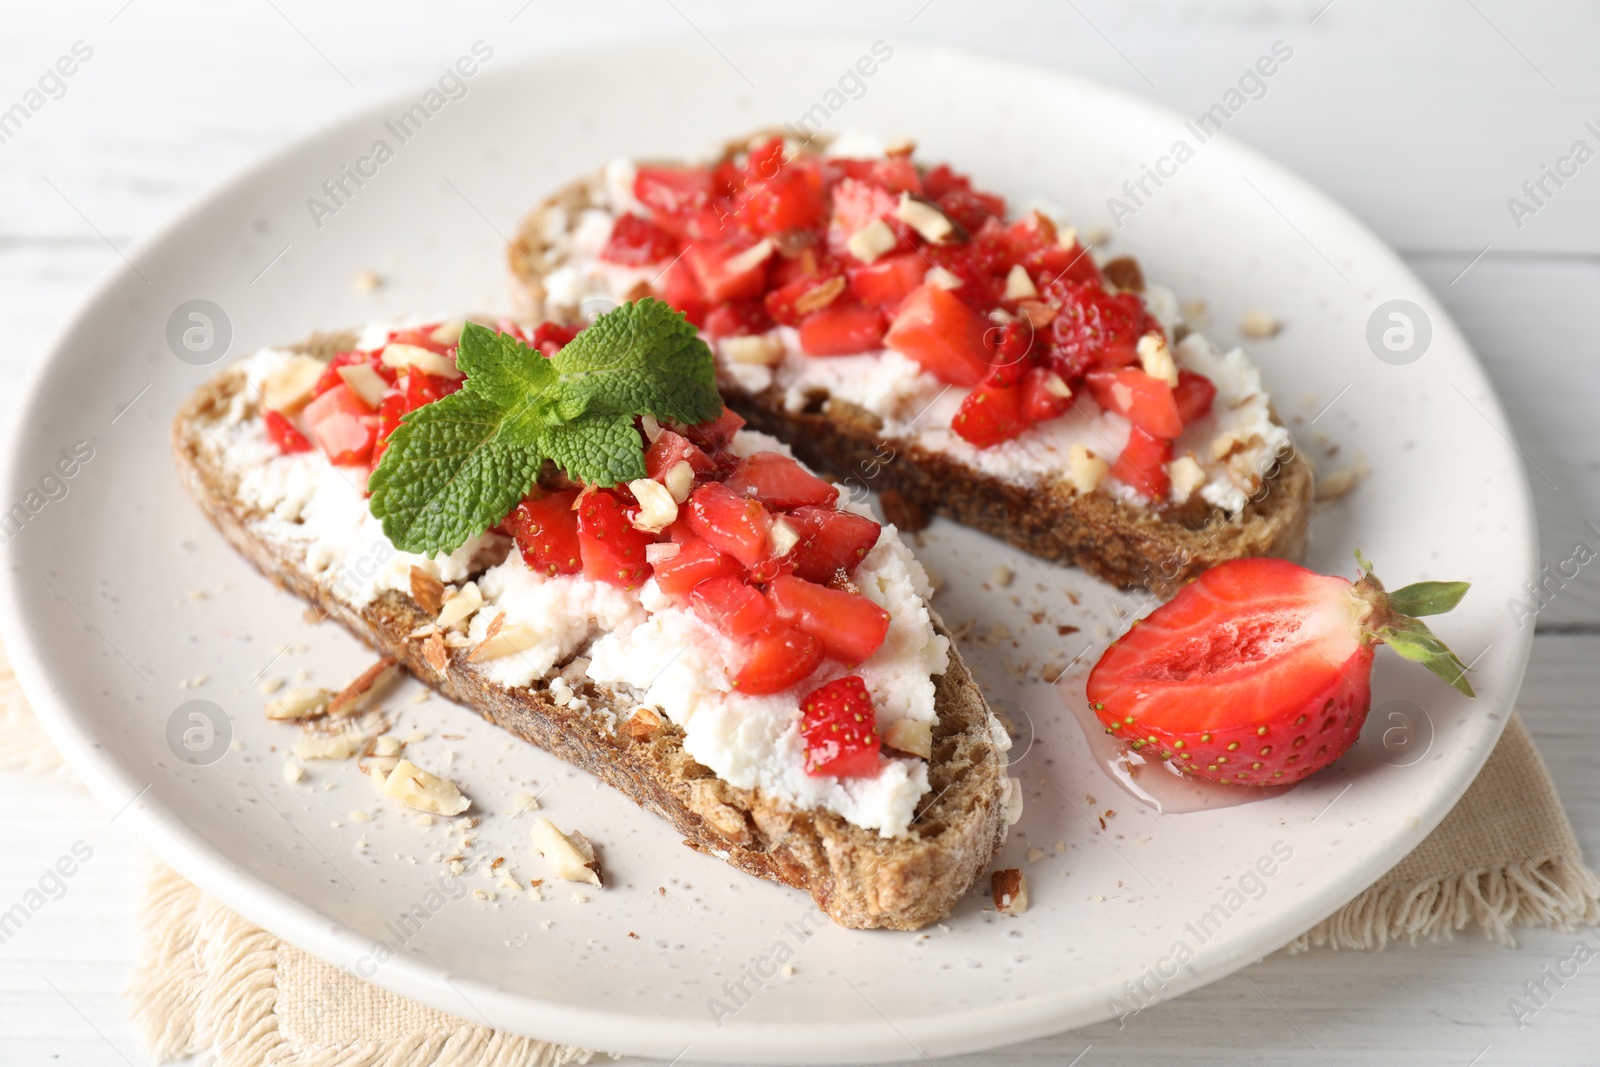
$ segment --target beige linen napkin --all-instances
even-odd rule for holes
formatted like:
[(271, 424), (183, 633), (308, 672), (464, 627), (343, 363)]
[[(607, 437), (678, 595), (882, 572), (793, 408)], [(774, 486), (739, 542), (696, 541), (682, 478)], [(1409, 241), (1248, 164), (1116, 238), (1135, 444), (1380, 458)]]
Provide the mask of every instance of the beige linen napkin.
[[(217, 1067), (541, 1067), (588, 1062), (595, 1053), (501, 1033), (446, 1015), (355, 979), (253, 925), (210, 899), (169, 869), (155, 867), (141, 909), (143, 956), (129, 995), (135, 1020), (144, 1032), (153, 1057), (165, 1061), (192, 1055), (209, 1056)], [(1518, 715), (1514, 715), (1482, 771), (1440, 826), (1388, 874), (1288, 947), (1381, 948), (1391, 940), (1446, 937), (1472, 924), (1496, 941), (1510, 945), (1512, 924), (1561, 928), (1600, 922), (1600, 876), (1589, 870), (1547, 771)], [(61, 763), (34, 721), (0, 651), (0, 767), (47, 772)]]

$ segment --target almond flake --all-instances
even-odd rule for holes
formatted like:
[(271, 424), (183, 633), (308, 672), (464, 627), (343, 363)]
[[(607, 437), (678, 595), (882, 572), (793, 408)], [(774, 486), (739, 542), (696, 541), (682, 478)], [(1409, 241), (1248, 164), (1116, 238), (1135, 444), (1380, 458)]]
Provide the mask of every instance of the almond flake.
[(465, 582), (459, 589), (446, 590), (441, 608), (435, 621), (441, 629), (449, 630), (464, 622), (483, 605), (482, 594), (474, 582)]
[(681, 504), (687, 500), (693, 489), (695, 473), (692, 466), (687, 460), (680, 460), (668, 469), (664, 477), (664, 483), (675, 502)]
[(1021, 263), (1013, 265), (1007, 276), (1004, 294), (1005, 298), (1014, 301), (1026, 299), (1034, 299), (1039, 295), (1038, 291), (1026, 269)]
[(292, 749), (295, 756), (302, 760), (347, 760), (355, 756), (361, 747), (361, 739), (353, 733), (341, 733), (330, 735), (314, 735), (301, 738), (295, 742)]
[(425, 771), (408, 760), (402, 759), (388, 775), (383, 788), (385, 795), (415, 809), (433, 814), (452, 816), (467, 810), (470, 804), (453, 782)]
[(792, 302), (795, 312), (802, 315), (818, 310), (831, 304), (846, 288), (846, 278), (842, 275), (835, 275), (823, 283), (808, 290)]
[(279, 721), (296, 721), (319, 717), (325, 714), (334, 695), (331, 691), (320, 687), (296, 687), (265, 704), (264, 711), (268, 718)]
[(339, 367), (336, 372), (350, 390), (355, 393), (371, 407), (378, 408), (389, 386), (370, 364), (362, 362), (349, 364)]
[(629, 481), (628, 486), (641, 507), (631, 524), (635, 529), (649, 533), (658, 533), (678, 518), (678, 504), (669, 489), (660, 482), (650, 478)]
[(892, 749), (926, 759), (931, 759), (931, 734), (932, 724), (926, 721), (903, 718), (892, 723), (883, 734), (883, 743)]
[(420, 566), (411, 566), (409, 576), (411, 598), (425, 614), (431, 617), (438, 616), (443, 603), (445, 588), (444, 583), (434, 574)]
[(770, 334), (756, 334), (726, 337), (720, 343), (720, 351), (732, 363), (771, 366), (781, 362), (785, 352), (784, 344), (780, 338)]
[(599, 863), (592, 845), (580, 832), (565, 833), (546, 817), (535, 818), (530, 834), (534, 847), (551, 865), (558, 877), (570, 881), (587, 883), (598, 887), (602, 885)]
[(296, 413), (310, 400), (315, 386), (327, 369), (327, 363), (307, 355), (295, 355), (263, 380), (261, 390), (261, 403), (265, 407), (289, 416)]
[(438, 674), (444, 674), (448, 663), (448, 655), (442, 637), (436, 633), (424, 640), (422, 648), (424, 657), (429, 666)]
[(469, 662), (476, 663), (497, 659), (522, 652), (539, 645), (544, 639), (543, 635), (527, 626), (515, 624), (502, 628), (491, 636), (487, 637), (470, 651), (467, 658)]
[(652, 708), (641, 706), (634, 710), (627, 723), (626, 728), (629, 737), (637, 741), (649, 740), (659, 729), (662, 722), (661, 718)]
[(864, 263), (870, 263), (893, 249), (898, 244), (898, 238), (894, 231), (882, 218), (873, 221), (855, 232), (846, 242), (847, 251), (854, 257)]
[(389, 343), (382, 351), (381, 360), (383, 364), (397, 370), (412, 366), (431, 375), (457, 380), (464, 376), (453, 361), (426, 348), (402, 343)]
[(1094, 491), (1110, 468), (1103, 458), (1094, 455), (1082, 445), (1074, 443), (1069, 449), (1068, 455), (1069, 469), (1069, 479), (1078, 493), (1085, 495)]
[(1150, 332), (1141, 337), (1137, 346), (1137, 351), (1142, 367), (1147, 374), (1164, 382), (1170, 387), (1176, 388), (1178, 381), (1178, 371), (1170, 349), (1164, 336), (1156, 332)]
[(896, 217), (910, 226), (931, 243), (942, 243), (957, 235), (957, 227), (936, 205), (902, 191), (896, 210)]
[(389, 657), (383, 657), (351, 682), (332, 699), (327, 708), (328, 714), (334, 718), (354, 715), (366, 710), (377, 697), (381, 696), (400, 673), (397, 661)]

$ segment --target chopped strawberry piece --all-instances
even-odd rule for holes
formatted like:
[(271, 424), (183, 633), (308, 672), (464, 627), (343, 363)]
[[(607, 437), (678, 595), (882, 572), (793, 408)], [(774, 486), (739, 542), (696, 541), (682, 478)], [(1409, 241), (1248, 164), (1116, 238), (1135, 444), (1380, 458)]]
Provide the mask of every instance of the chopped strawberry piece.
[(713, 303), (725, 301), (739, 297), (761, 298), (765, 290), (767, 267), (772, 255), (752, 263), (746, 255), (748, 248), (735, 248), (725, 245), (710, 245), (698, 242), (690, 245), (684, 253), (683, 262), (688, 265), (701, 292)]
[(624, 504), (621, 490), (589, 489), (578, 500), (577, 529), (583, 575), (588, 579), (607, 582), (629, 589), (637, 588), (651, 575), (651, 567), (645, 557), (645, 547), (656, 539), (652, 536), (636, 529), (631, 525), (632, 499)]
[(318, 397), (335, 388), (344, 385), (344, 379), (338, 372), (341, 367), (364, 363), (370, 363), (391, 385), (395, 379), (395, 370), (382, 365), (380, 354), (356, 351), (337, 353), (333, 358), (313, 388), (312, 395)]
[[(1033, 365), (1032, 353), (1034, 336), (1032, 328), (1026, 321), (1020, 320), (999, 327), (998, 341), (991, 357), (992, 365), (984, 381), (985, 385), (1010, 386), (1019, 384)], [(985, 336), (996, 336), (991, 333)]]
[(873, 162), (870, 173), (872, 180), (892, 193), (908, 192), (921, 195), (924, 190), (921, 176), (913, 162), (906, 157), (891, 157), (887, 159)]
[(1181, 420), (1186, 426), (1209, 413), (1217, 391), (1210, 379), (1196, 372), (1180, 369), (1178, 373), (1178, 383), (1173, 392)]
[(851, 675), (831, 682), (810, 693), (801, 700), (802, 718), (801, 731), (806, 747), (805, 773), (815, 776), (844, 777), (874, 777), (879, 772), (881, 741), (877, 730), (875, 709), (862, 677)]
[(747, 422), (730, 408), (724, 407), (722, 413), (715, 419), (708, 422), (686, 428), (686, 434), (690, 441), (707, 450), (715, 451), (723, 449)]
[(503, 520), (502, 526), (515, 540), (527, 565), (536, 572), (547, 575), (575, 574), (584, 570), (584, 551), (580, 537), (578, 513), (572, 508), (581, 491), (573, 488), (546, 494), (537, 488)]
[(703, 324), (710, 305), (685, 257), (671, 264), (653, 284), (655, 294), (675, 309), (684, 313), (690, 322), (698, 326)]
[(727, 486), (719, 482), (709, 482), (697, 488), (687, 502), (691, 528), (714, 547), (732, 556), (746, 567), (754, 566), (766, 555), (772, 514), (757, 501), (735, 495)]
[(772, 613), (767, 601), (760, 593), (738, 577), (719, 577), (702, 582), (694, 588), (691, 597), (693, 609), (700, 618), (726, 636), (739, 641), (749, 637), (766, 626)]
[(1070, 393), (1064, 382), (1055, 371), (1044, 367), (1032, 367), (1027, 371), (1022, 383), (1022, 415), (1030, 424), (1045, 421), (1064, 415), (1071, 407), (1072, 401)]
[(306, 436), (336, 465), (363, 465), (369, 462), (378, 431), (378, 415), (353, 390), (341, 383), (313, 399), (306, 407), (302, 415)]
[(771, 234), (810, 229), (820, 226), (827, 217), (827, 206), (821, 186), (820, 176), (814, 168), (799, 168), (790, 166), (763, 180), (750, 182), (746, 189), (746, 200), (740, 213), (740, 220), (756, 233)]
[(1048, 335), (1056, 368), (1069, 383), (1094, 365), (1121, 366), (1138, 363), (1137, 345), (1140, 337), (1156, 327), (1145, 311), (1142, 301), (1135, 293), (1110, 294), (1096, 282), (1068, 283), (1051, 281), (1042, 287), (1044, 298), (1061, 305), (1061, 309), (1050, 325)]
[(712, 189), (712, 176), (708, 169), (695, 167), (641, 166), (637, 168), (634, 184), (634, 196), (650, 210), (655, 221), (669, 228), (682, 227), (694, 216), (710, 204)]
[(881, 218), (897, 236), (897, 245), (908, 248), (909, 243), (905, 237), (905, 226), (896, 219), (899, 197), (882, 186), (847, 177), (834, 188), (831, 220), (828, 226), (826, 240), (829, 251), (847, 262), (858, 262), (848, 249), (848, 241), (854, 234)]
[(410, 412), (457, 391), (462, 387), (464, 379), (458, 380), (428, 374), (413, 367), (407, 371), (404, 392), (404, 412)]
[(888, 633), (891, 617), (883, 608), (859, 594), (833, 589), (790, 575), (779, 575), (768, 584), (766, 596), (777, 618), (811, 635), (821, 642), (827, 654), (850, 666), (863, 662), (881, 647)]
[(871, 264), (855, 264), (847, 268), (851, 293), (862, 302), (889, 312), (895, 311), (910, 293), (923, 284), (929, 264), (917, 251), (880, 257)]
[(663, 480), (667, 472), (680, 461), (688, 461), (696, 474), (710, 474), (716, 467), (702, 450), (682, 435), (669, 429), (662, 429), (656, 439), (646, 451), (645, 460), (647, 476), (658, 481)]
[(1170, 479), (1165, 465), (1172, 457), (1172, 440), (1151, 436), (1135, 425), (1131, 430), (1128, 444), (1110, 471), (1111, 475), (1152, 501), (1159, 502), (1165, 500), (1170, 490)]
[(275, 410), (266, 409), (262, 416), (268, 438), (284, 455), (311, 450), (313, 446), (303, 433), (283, 414)]
[(981, 385), (970, 393), (962, 402), (952, 422), (954, 432), (978, 448), (985, 448), (1016, 437), (1029, 426), (1023, 412), (1023, 389), (1019, 386)]
[(1005, 206), (1002, 198), (976, 193), (968, 189), (951, 190), (938, 198), (936, 202), (943, 213), (970, 234), (977, 232), (988, 219), (1004, 214)]
[(990, 369), (991, 351), (985, 339), (987, 323), (958, 298), (940, 287), (927, 283), (906, 298), (884, 338), (884, 346), (901, 352), (943, 381), (968, 388), (979, 385)]
[(736, 559), (719, 551), (703, 539), (690, 533), (673, 529), (670, 534), (680, 546), (678, 554), (654, 564), (654, 576), (658, 586), (664, 594), (676, 597), (689, 596), (698, 585), (713, 579), (739, 576), (744, 570)]
[(563, 347), (575, 338), (580, 328), (575, 326), (565, 326), (546, 321), (538, 325), (534, 330), (529, 343), (547, 357), (552, 357)]
[(746, 640), (742, 664), (732, 679), (735, 690), (752, 695), (768, 695), (780, 692), (801, 682), (820, 666), (823, 658), (823, 647), (815, 638), (784, 624), (772, 624)]
[(929, 245), (920, 250), (927, 261), (954, 276), (958, 284), (949, 293), (982, 317), (1001, 302), (1004, 289), (1003, 263), (999, 262), (1000, 251), (978, 241)]
[(754, 498), (773, 508), (789, 510), (805, 505), (819, 505), (832, 506), (838, 498), (838, 489), (810, 472), (793, 459), (776, 452), (765, 451), (754, 453), (740, 460), (734, 471), (723, 484), (737, 496)]
[(885, 325), (882, 313), (873, 307), (836, 303), (808, 315), (799, 326), (799, 338), (802, 351), (811, 356), (831, 356), (855, 354), (876, 350), (882, 346)]
[[(435, 340), (434, 333), (439, 329), (440, 322), (392, 331), (388, 334), (386, 343), (398, 343), (426, 349), (440, 355), (446, 355), (451, 348), (455, 347), (454, 342), (447, 340)], [(358, 360), (368, 357), (364, 353), (350, 353)], [(379, 353), (373, 353), (372, 358), (376, 357)]]
[(412, 410), (405, 395), (395, 392), (390, 392), (383, 397), (378, 410), (378, 433), (371, 458), (371, 462), (374, 467), (380, 462), (383, 454), (386, 450), (390, 436), (399, 426), (402, 416)]
[(607, 242), (599, 254), (599, 259), (629, 266), (643, 266), (671, 259), (679, 252), (679, 241), (675, 236), (646, 218), (627, 212), (617, 217)]
[(1103, 409), (1116, 412), (1129, 419), (1137, 427), (1154, 437), (1170, 439), (1181, 435), (1183, 421), (1172, 390), (1165, 382), (1137, 368), (1128, 367), (1119, 369), (1098, 368), (1085, 375), (1084, 380), (1095, 400)]
[(705, 333), (713, 337), (740, 336), (764, 333), (772, 328), (774, 322), (760, 297), (740, 297), (718, 305), (707, 312), (702, 327)]
[(839, 570), (849, 574), (876, 544), (882, 529), (877, 522), (856, 514), (818, 506), (802, 506), (791, 512), (785, 519), (800, 534), (801, 540), (791, 552), (795, 565), (794, 573), (804, 579), (821, 584), (831, 582)]
[(764, 296), (764, 306), (773, 320), (783, 325), (795, 326), (808, 314), (828, 305), (838, 297), (842, 278), (838, 273), (809, 272), (783, 284), (779, 284)]

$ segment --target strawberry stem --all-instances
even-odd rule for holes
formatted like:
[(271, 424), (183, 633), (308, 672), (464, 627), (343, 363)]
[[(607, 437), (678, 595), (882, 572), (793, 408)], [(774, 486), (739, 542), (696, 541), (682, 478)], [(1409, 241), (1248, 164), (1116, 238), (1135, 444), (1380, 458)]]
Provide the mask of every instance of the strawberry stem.
[(1353, 593), (1367, 606), (1359, 624), (1364, 642), (1387, 644), (1404, 658), (1419, 663), (1466, 696), (1475, 697), (1475, 692), (1467, 678), (1468, 668), (1417, 616), (1441, 614), (1450, 611), (1462, 600), (1470, 585), (1464, 582), (1419, 582), (1391, 592), (1385, 590), (1368, 560), (1357, 549), (1356, 557), (1364, 573), (1352, 586)]

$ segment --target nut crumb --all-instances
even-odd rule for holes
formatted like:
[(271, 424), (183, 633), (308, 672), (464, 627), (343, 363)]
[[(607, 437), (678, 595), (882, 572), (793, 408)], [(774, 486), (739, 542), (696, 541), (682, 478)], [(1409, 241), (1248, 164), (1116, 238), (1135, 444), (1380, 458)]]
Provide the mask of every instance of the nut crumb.
[(991, 575), (991, 583), (1002, 588), (1010, 586), (1015, 576), (1011, 568), (1003, 564), (996, 567)]
[(282, 774), (285, 781), (291, 784), (295, 784), (301, 782), (305, 777), (305, 771), (304, 767), (297, 763), (291, 762), (284, 762), (282, 770)]
[(1036, 862), (1042, 858), (1045, 854), (1041, 848), (1035, 847), (1030, 847), (1027, 853), (1027, 860), (1031, 863)]
[(1264, 311), (1250, 309), (1241, 319), (1239, 325), (1240, 332), (1250, 339), (1269, 339), (1276, 336), (1281, 331), (1281, 325), (1277, 319)]
[(991, 893), (995, 908), (1002, 913), (1015, 916), (1024, 913), (1029, 905), (1026, 880), (1022, 872), (1016, 867), (994, 871), (991, 877)]
[(352, 290), (358, 294), (367, 295), (373, 293), (382, 285), (382, 279), (376, 272), (369, 269), (364, 269), (356, 272), (352, 278)]
[(368, 823), (372, 820), (370, 814), (366, 811), (357, 809), (350, 812), (348, 816), (351, 822), (358, 823)]

